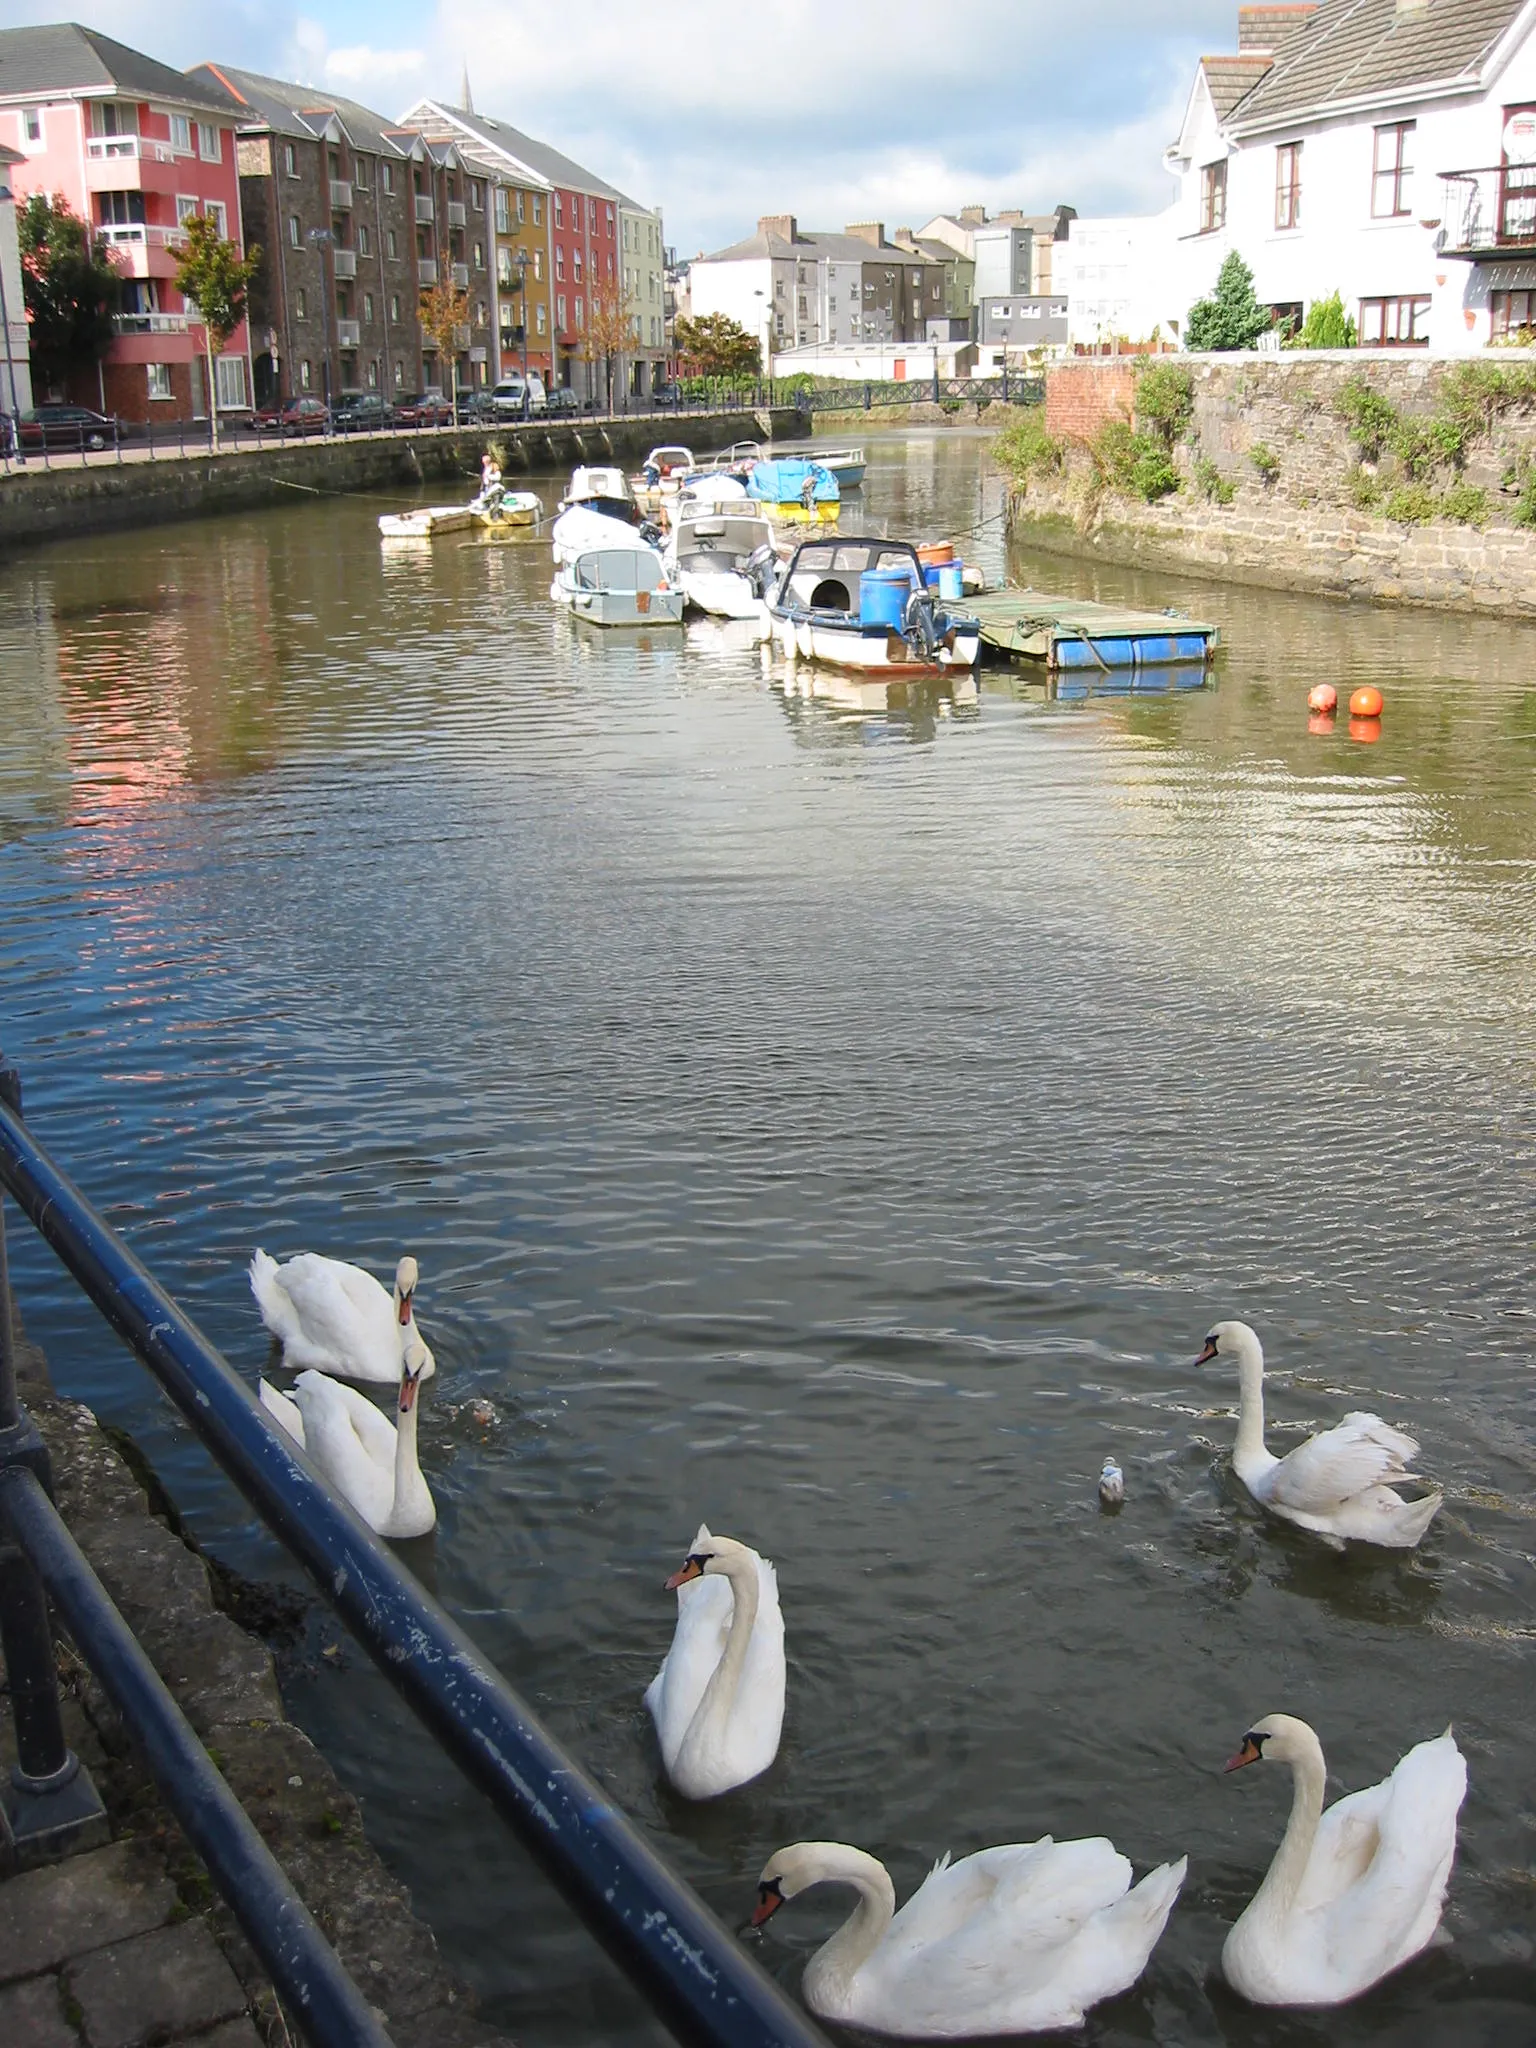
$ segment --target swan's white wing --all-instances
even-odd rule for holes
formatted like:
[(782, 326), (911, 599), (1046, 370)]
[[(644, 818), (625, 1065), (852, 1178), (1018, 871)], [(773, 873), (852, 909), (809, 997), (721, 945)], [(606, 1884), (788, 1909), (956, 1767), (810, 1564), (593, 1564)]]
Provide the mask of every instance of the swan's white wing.
[(302, 1414), (294, 1401), (263, 1379), (259, 1381), (259, 1397), (262, 1405), (301, 1448), (305, 1446), (305, 1435)]
[(1369, 1413), (1351, 1413), (1333, 1429), (1313, 1436), (1272, 1467), (1264, 1487), (1265, 1495), (1277, 1505), (1303, 1513), (1322, 1516), (1368, 1488), (1404, 1474), (1419, 1448), (1416, 1442)]
[(304, 1419), (306, 1446), (313, 1462), (373, 1528), (380, 1528), (394, 1505), (395, 1429), (360, 1394), (317, 1371), (305, 1371), (296, 1380), (295, 1397)]
[(301, 1253), (278, 1267), (277, 1279), (292, 1305), (307, 1349), (332, 1359), (340, 1369), (362, 1366), (379, 1379), (399, 1379), (400, 1338), (391, 1296), (372, 1275), (355, 1266), (313, 1253)]
[[(670, 1765), (725, 1649), (734, 1605), (730, 1581), (717, 1575), (690, 1580), (677, 1589), (677, 1619), (672, 1646), (645, 1695), (645, 1704), (653, 1716), (665, 1761)], [(701, 1528), (692, 1548), (709, 1539), (707, 1529)]]

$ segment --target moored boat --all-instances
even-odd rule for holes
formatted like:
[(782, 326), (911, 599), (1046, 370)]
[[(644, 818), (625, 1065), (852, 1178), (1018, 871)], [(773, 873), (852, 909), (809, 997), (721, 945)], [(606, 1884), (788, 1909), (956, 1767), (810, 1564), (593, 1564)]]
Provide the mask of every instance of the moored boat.
[(683, 478), (695, 471), (696, 465), (692, 451), (682, 444), (670, 444), (653, 448), (646, 457), (641, 472), (629, 480), (638, 501), (654, 507), (664, 500), (676, 496)]
[(628, 520), (597, 509), (599, 501), (585, 501), (569, 506), (552, 524), (550, 536), (555, 562), (559, 565), (574, 561), (579, 555), (594, 549), (651, 545), (653, 529), (642, 530)]
[(820, 524), (837, 520), (841, 495), (835, 477), (817, 462), (800, 458), (784, 458), (755, 463), (748, 480), (748, 493), (752, 499), (771, 509), (781, 519)]
[(630, 534), (621, 542), (593, 547), (558, 565), (550, 592), (551, 600), (587, 622), (604, 627), (626, 627), (681, 623), (684, 600), (681, 588), (671, 582), (659, 553)]
[(891, 675), (931, 675), (974, 666), (980, 646), (979, 620), (951, 606), (927, 586), (917, 552), (909, 543), (870, 537), (824, 537), (801, 542), (765, 599), (775, 641), (785, 656)]
[(816, 449), (810, 451), (810, 459), (830, 472), (836, 480), (842, 492), (860, 488), (863, 482), (867, 465), (863, 448), (848, 448), (833, 450)]
[(640, 523), (642, 515), (627, 477), (620, 468), (613, 466), (579, 466), (574, 471), (560, 506), (561, 511), (580, 505), (635, 526)]
[(384, 540), (426, 540), (459, 531), (477, 530), (492, 537), (498, 533), (535, 524), (543, 512), (541, 502), (533, 492), (504, 493), (496, 503), (482, 506), (478, 501), (463, 506), (421, 507), (402, 513), (381, 515), (378, 520), (379, 533)]
[(677, 513), (662, 556), (691, 605), (716, 617), (765, 620), (762, 594), (779, 567), (771, 527), (758, 508), (743, 504), (735, 508), (704, 506)]

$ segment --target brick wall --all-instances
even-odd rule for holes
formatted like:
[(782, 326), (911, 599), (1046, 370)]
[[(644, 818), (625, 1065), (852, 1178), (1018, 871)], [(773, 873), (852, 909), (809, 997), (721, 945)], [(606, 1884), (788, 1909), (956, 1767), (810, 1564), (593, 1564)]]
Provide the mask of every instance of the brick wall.
[(1055, 437), (1068, 440), (1090, 440), (1109, 420), (1130, 418), (1137, 373), (1135, 362), (1124, 358), (1102, 358), (1064, 363), (1048, 370), (1046, 377), (1046, 429)]

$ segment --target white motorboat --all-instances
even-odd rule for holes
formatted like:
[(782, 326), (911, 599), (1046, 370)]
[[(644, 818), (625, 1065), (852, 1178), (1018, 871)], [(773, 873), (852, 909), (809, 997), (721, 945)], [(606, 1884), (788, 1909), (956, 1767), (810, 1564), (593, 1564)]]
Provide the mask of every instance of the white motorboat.
[(642, 515), (629, 482), (622, 469), (612, 466), (580, 466), (574, 470), (560, 509), (582, 505), (611, 517), (623, 520), (633, 526), (640, 523)]
[(974, 666), (980, 647), (980, 621), (943, 601), (927, 585), (917, 551), (908, 543), (877, 538), (827, 536), (801, 543), (767, 594), (766, 603), (775, 643), (788, 658), (812, 660), (894, 676), (937, 675)]
[(380, 515), (378, 523), (381, 538), (387, 541), (420, 541), (459, 531), (475, 530), (489, 536), (535, 524), (541, 515), (542, 505), (536, 494), (529, 492), (510, 492), (487, 504), (477, 500), (463, 506), (421, 507), (404, 513)]
[(677, 495), (682, 479), (695, 469), (695, 459), (691, 450), (682, 444), (669, 444), (653, 448), (646, 457), (642, 471), (629, 480), (638, 500), (653, 507)]
[(636, 627), (681, 623), (684, 603), (682, 588), (671, 582), (660, 554), (631, 535), (621, 544), (599, 545), (559, 564), (550, 592), (552, 601), (590, 623), (605, 627)]
[(745, 481), (726, 471), (695, 472), (684, 479), (673, 509), (675, 517), (683, 516), (688, 510), (707, 506), (738, 506), (747, 501), (749, 495)]
[(766, 620), (761, 599), (779, 566), (770, 522), (755, 508), (744, 503), (738, 508), (706, 505), (685, 510), (679, 504), (662, 556), (691, 606), (717, 617)]
[(619, 547), (650, 546), (649, 533), (642, 533), (633, 523), (596, 508), (604, 501), (584, 501), (572, 505), (561, 513), (549, 530), (556, 566), (574, 561), (579, 555), (595, 549)]

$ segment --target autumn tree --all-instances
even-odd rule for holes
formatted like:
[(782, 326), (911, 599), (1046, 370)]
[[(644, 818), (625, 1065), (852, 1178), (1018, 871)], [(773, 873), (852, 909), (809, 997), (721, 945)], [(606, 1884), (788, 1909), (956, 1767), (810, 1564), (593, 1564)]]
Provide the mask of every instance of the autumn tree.
[(617, 279), (594, 279), (588, 292), (586, 322), (581, 345), (581, 355), (590, 364), (601, 363), (604, 368), (606, 407), (611, 414), (613, 408), (614, 362), (631, 351), (637, 339), (631, 301), (627, 292)]
[(114, 338), (114, 317), (120, 301), (120, 277), (100, 239), (92, 236), (61, 195), (34, 194), (24, 203), (17, 222), (30, 352), (48, 388), (63, 385), (71, 373), (94, 366), (104, 358)]
[(761, 373), (761, 345), (736, 321), (722, 312), (691, 317), (679, 317), (675, 324), (675, 343), (678, 354), (690, 373), (705, 376), (755, 376)]
[(210, 415), (214, 449), (219, 445), (216, 363), (246, 313), (252, 281), (260, 266), (262, 253), (258, 246), (243, 257), (236, 244), (220, 236), (216, 220), (208, 214), (189, 216), (182, 225), (184, 243), (174, 280), (179, 293), (203, 323), (208, 370)]
[(456, 357), (459, 348), (467, 345), (470, 312), (468, 292), (454, 285), (446, 274), (434, 285), (422, 291), (420, 298), (420, 320), (423, 331), (436, 346), (440, 364), (447, 362), (455, 425), (458, 424), (458, 383)]

